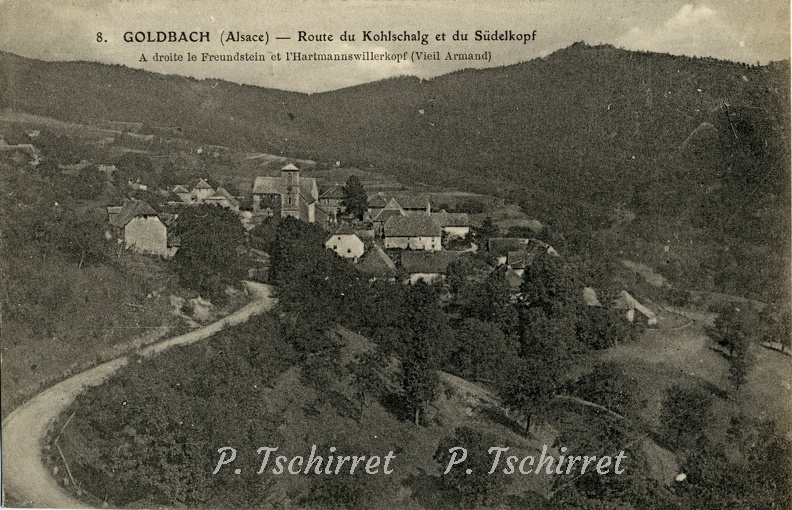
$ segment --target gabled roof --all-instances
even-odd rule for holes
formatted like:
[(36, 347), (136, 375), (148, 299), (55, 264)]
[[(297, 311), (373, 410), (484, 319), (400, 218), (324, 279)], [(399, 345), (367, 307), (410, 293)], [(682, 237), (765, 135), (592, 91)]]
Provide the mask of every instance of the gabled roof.
[(394, 197), (402, 208), (408, 210), (427, 210), (430, 204), (429, 200), (426, 196), (410, 194), (400, 194), (392, 196)]
[(224, 198), (232, 207), (238, 207), (239, 205), (238, 201), (223, 187), (219, 187), (212, 196), (208, 197), (206, 200), (218, 201), (222, 201)]
[[(286, 189), (286, 184), (280, 175), (278, 176), (259, 176), (255, 178), (252, 194), (268, 194), (281, 195), (285, 193)], [(300, 178), (300, 194), (309, 204), (315, 202), (312, 191), (316, 184), (315, 178)]]
[(281, 176), (259, 176), (254, 179), (253, 194), (281, 194)]
[(331, 235), (357, 235), (353, 227), (345, 223), (338, 223), (336, 227), (333, 230)]
[(375, 245), (374, 247), (364, 253), (360, 260), (355, 267), (362, 273), (370, 277), (391, 278), (396, 276), (398, 272), (394, 263), (390, 258), (380, 247)]
[(634, 309), (638, 311), (648, 318), (656, 318), (656, 314), (638, 301), (626, 291), (622, 290), (613, 302), (612, 307), (617, 309), (626, 310), (630, 310)]
[(180, 185), (178, 185), (174, 187), (173, 192), (178, 194), (181, 193), (189, 193), (189, 191), (182, 186)]
[(432, 216), (441, 227), (469, 227), (471, 224), (467, 213), (449, 213), (442, 209), (439, 213), (432, 214)]
[(523, 251), (527, 251), (536, 255), (543, 252), (556, 256), (560, 254), (550, 245), (538, 239), (532, 238), (490, 238), (488, 241), (488, 251), (497, 255), (504, 255), (510, 252)]
[(527, 251), (510, 251), (507, 255), (507, 265), (514, 269), (523, 269), (528, 266), (532, 264), (533, 261), (537, 254)]
[(299, 171), (299, 167), (298, 169), (294, 164), (290, 163), (289, 163), (283, 167), (282, 168), (281, 170), (284, 171)]
[(505, 280), (509, 287), (509, 289), (512, 294), (516, 294), (520, 292), (520, 288), (523, 281), (523, 279), (515, 270), (508, 266), (504, 265), (500, 265), (493, 270), (494, 272), (498, 272), (502, 273)]
[(196, 185), (194, 189), (213, 189), (204, 179), (200, 179), (198, 183)]
[(377, 209), (380, 208), (384, 208), (388, 203), (388, 199), (382, 192), (378, 192), (369, 197), (368, 204), (369, 208)]
[(394, 216), (388, 219), (384, 225), (384, 233), (385, 237), (440, 237), (442, 232), (441, 228), (430, 216), (426, 215), (415, 214), (404, 216)]
[(435, 252), (413, 251), (404, 251), (401, 255), (401, 264), (404, 271), (411, 274), (420, 273), (441, 274), (445, 274), (449, 264), (460, 257), (466, 255), (462, 252), (453, 252), (445, 251)]
[(386, 222), (390, 218), (394, 216), (406, 216), (406, 213), (395, 200), (396, 199), (391, 199), (384, 208), (381, 209), (372, 219), (372, 221), (381, 222)]
[(123, 205), (118, 213), (113, 215), (110, 219), (110, 224), (116, 227), (121, 228), (125, 227), (134, 217), (158, 216), (157, 212), (146, 202), (139, 200), (129, 200)]
[(320, 199), (343, 199), (344, 195), (342, 186), (338, 185), (333, 185), (332, 187), (326, 190), (320, 194)]

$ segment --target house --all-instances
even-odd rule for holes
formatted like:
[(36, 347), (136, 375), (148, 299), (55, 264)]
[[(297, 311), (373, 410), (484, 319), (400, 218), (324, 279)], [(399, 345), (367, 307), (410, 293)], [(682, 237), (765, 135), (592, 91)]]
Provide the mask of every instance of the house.
[(384, 245), (386, 249), (391, 248), (433, 251), (442, 251), (441, 237), (442, 229), (429, 215), (413, 214), (404, 216), (393, 216), (386, 221), (383, 228), (384, 236)]
[(467, 213), (449, 213), (442, 209), (439, 213), (432, 214), (432, 216), (441, 227), (444, 234), (445, 234), (449, 237), (464, 238), (470, 233), (470, 229), (471, 223)]
[(254, 212), (265, 212), (271, 216), (292, 217), (311, 223), (316, 222), (316, 206), (319, 197), (317, 184), (314, 178), (301, 177), (299, 169), (291, 163), (282, 168), (279, 176), (260, 176), (255, 179), (253, 189), (253, 206)]
[[(556, 256), (560, 256), (558, 252), (549, 244), (534, 238), (489, 238), (487, 247), (488, 251), (497, 258), (499, 264), (508, 264), (509, 253), (523, 251), (531, 253), (530, 261), (527, 256), (523, 262), (530, 263), (536, 255), (542, 252)], [(520, 258), (514, 258), (516, 262)]]
[(378, 214), (380, 210), (384, 208), (388, 204), (390, 199), (382, 192), (377, 192), (368, 197), (368, 207), (367, 218), (369, 220)]
[(377, 211), (374, 215), (370, 217), (375, 235), (382, 237), (384, 234), (383, 228), (388, 219), (394, 216), (407, 216), (406, 212), (401, 207), (395, 199), (391, 199), (383, 208), (377, 209)]
[(585, 287), (583, 290), (583, 298), (584, 302), (587, 306), (594, 307), (602, 307), (602, 305), (598, 298), (596, 290), (592, 287)]
[(323, 207), (327, 211), (333, 212), (336, 216), (342, 212), (343, 207), (342, 203), (344, 196), (343, 187), (337, 184), (324, 191), (319, 196), (319, 202)]
[(122, 240), (126, 248), (138, 253), (157, 255), (168, 258), (172, 257), (176, 252), (178, 248), (173, 238), (169, 239), (168, 234), (168, 225), (175, 219), (175, 215), (160, 215), (146, 202), (138, 200), (130, 200), (125, 202), (123, 206), (107, 208), (109, 225)]
[(422, 195), (408, 194), (395, 194), (392, 198), (396, 200), (404, 211), (408, 214), (431, 214), (431, 203), (427, 197)]
[(196, 203), (202, 203), (216, 192), (204, 179), (200, 179), (192, 191), (192, 195), (193, 199)]
[(182, 186), (178, 185), (174, 187), (173, 192), (183, 203), (189, 203), (193, 200), (191, 192)]
[(231, 195), (226, 189), (221, 186), (214, 193), (214, 194), (204, 200), (205, 203), (216, 205), (235, 211), (239, 211), (239, 203), (236, 198)]
[(652, 326), (657, 324), (657, 318), (656, 314), (638, 301), (626, 291), (622, 290), (614, 300), (612, 304), (612, 308), (626, 311), (625, 317), (630, 322), (634, 322), (636, 319), (636, 311), (643, 316), (646, 321), (647, 325)]
[(339, 256), (343, 258), (351, 259), (356, 262), (363, 254), (365, 250), (364, 243), (354, 232), (350, 227), (343, 225), (333, 233), (325, 242), (325, 247), (334, 251)]
[(408, 280), (411, 285), (420, 280), (422, 280), (428, 283), (444, 279), (446, 275), (449, 264), (463, 255), (459, 252), (450, 252), (406, 251), (401, 254), (401, 259), (400, 259), (402, 270), (409, 275)]
[(392, 259), (385, 253), (383, 249), (375, 245), (362, 256), (359, 262), (355, 266), (360, 273), (365, 276), (371, 281), (380, 280), (395, 282), (398, 274), (396, 266)]
[(533, 263), (536, 253), (525, 251), (510, 251), (507, 255), (505, 265), (512, 269), (515, 273), (521, 277), (524, 275), (525, 268)]
[(514, 302), (518, 301), (521, 294), (521, 286), (523, 282), (523, 277), (510, 267), (506, 265), (498, 265), (493, 271), (501, 274), (508, 286), (511, 299)]

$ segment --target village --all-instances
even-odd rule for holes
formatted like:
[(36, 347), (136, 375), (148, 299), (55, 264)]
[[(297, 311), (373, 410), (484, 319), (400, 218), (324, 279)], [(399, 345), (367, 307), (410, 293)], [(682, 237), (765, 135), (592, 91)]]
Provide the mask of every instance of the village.
[[(520, 288), (525, 270), (539, 253), (562, 257), (553, 246), (535, 237), (501, 237), (488, 219), (490, 232), (482, 237), (481, 228), (464, 212), (433, 211), (431, 200), (422, 194), (373, 192), (370, 198), (356, 177), (344, 184), (319, 185), (316, 178), (302, 176), (299, 168), (288, 162), (276, 176), (256, 176), (251, 192), (251, 211), (240, 208), (243, 197), (232, 196), (222, 185), (214, 189), (203, 177), (192, 185), (178, 185), (160, 192), (169, 196), (168, 206), (178, 208), (209, 204), (233, 211), (249, 231), (266, 220), (292, 218), (320, 226), (328, 232), (325, 247), (351, 263), (369, 281), (381, 280), (414, 284), (420, 280), (441, 285), (451, 268), (482, 255), (489, 263), (485, 270), (501, 272), (509, 285), (513, 303), (522, 300)], [(172, 234), (172, 227), (178, 220), (178, 213), (158, 212), (145, 201), (130, 198), (123, 205), (107, 207), (109, 231), (107, 235), (130, 251), (167, 258), (175, 256), (180, 244), (179, 237)], [(649, 326), (657, 325), (656, 313), (635, 299), (627, 290), (622, 290), (607, 306), (622, 310), (629, 323), (638, 320)], [(587, 306), (602, 307), (596, 289), (586, 285), (583, 296)], [(352, 212), (355, 192), (365, 204)], [(129, 182), (132, 189), (149, 189), (145, 184)], [(250, 274), (266, 274), (265, 268), (250, 269)], [(543, 231), (538, 221), (534, 231), (538, 236)]]

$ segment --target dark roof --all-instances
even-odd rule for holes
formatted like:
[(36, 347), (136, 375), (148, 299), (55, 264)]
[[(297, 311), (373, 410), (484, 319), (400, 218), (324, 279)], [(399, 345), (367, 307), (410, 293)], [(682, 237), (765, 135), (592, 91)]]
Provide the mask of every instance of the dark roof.
[(139, 200), (129, 200), (123, 205), (118, 213), (111, 216), (110, 220), (110, 224), (116, 227), (121, 228), (125, 227), (133, 218), (137, 217), (154, 216), (158, 216), (157, 212), (146, 202)]
[(348, 235), (353, 234), (357, 235), (354, 229), (351, 225), (342, 222), (337, 224), (337, 225), (333, 230), (331, 235)]
[(368, 203), (369, 208), (384, 208), (388, 204), (388, 200), (381, 191), (369, 197)]
[(467, 213), (449, 213), (443, 210), (438, 213), (432, 214), (432, 216), (441, 227), (467, 227), (471, 225), (469, 218)]
[(494, 271), (502, 273), (509, 287), (511, 293), (515, 294), (520, 292), (520, 289), (523, 279), (516, 271), (508, 266), (504, 265), (501, 265), (494, 269)]
[(504, 255), (514, 251), (527, 251), (536, 254), (544, 252), (556, 255), (557, 253), (550, 245), (540, 240), (533, 238), (490, 238), (488, 241), (488, 251), (497, 255)]
[(521, 251), (512, 251), (508, 252), (507, 257), (507, 265), (514, 269), (523, 269), (527, 266), (531, 265), (536, 255), (537, 254), (527, 251)]
[(405, 251), (401, 253), (401, 265), (404, 271), (411, 274), (418, 273), (437, 273), (444, 274), (449, 264), (460, 257), (466, 255), (462, 252), (454, 252), (444, 251), (436, 252), (414, 251)]
[(430, 204), (429, 200), (426, 196), (409, 194), (399, 194), (393, 196), (401, 207), (408, 210), (427, 210)]
[(524, 238), (506, 238), (494, 237), (488, 239), (488, 244), (487, 248), (489, 252), (499, 255), (505, 255), (511, 251), (523, 250), (527, 245), (530, 239)]
[(442, 228), (428, 215), (413, 214), (405, 216), (394, 216), (388, 219), (384, 225), (384, 233), (385, 237), (441, 237)]
[(390, 218), (396, 216), (406, 216), (406, 213), (401, 209), (396, 209), (382, 208), (370, 221), (382, 222), (386, 222)]
[(227, 200), (230, 205), (234, 207), (239, 207), (239, 203), (224, 187), (219, 187), (212, 196), (208, 197), (206, 200), (218, 201)]
[(364, 253), (359, 262), (354, 266), (362, 273), (370, 277), (391, 278), (396, 276), (398, 272), (394, 263), (382, 249), (376, 245)]
[(196, 185), (194, 189), (213, 189), (204, 179), (200, 179), (198, 183)]
[(327, 190), (320, 194), (320, 199), (344, 199), (343, 189), (340, 185), (335, 185)]
[[(259, 176), (255, 178), (252, 194), (270, 194), (283, 195), (286, 191), (286, 184), (284, 178), (280, 175), (276, 176)], [(315, 183), (315, 178), (300, 177), (300, 184), (301, 196), (311, 204), (315, 201), (311, 193), (313, 187)], [(301, 192), (308, 189), (307, 196)]]

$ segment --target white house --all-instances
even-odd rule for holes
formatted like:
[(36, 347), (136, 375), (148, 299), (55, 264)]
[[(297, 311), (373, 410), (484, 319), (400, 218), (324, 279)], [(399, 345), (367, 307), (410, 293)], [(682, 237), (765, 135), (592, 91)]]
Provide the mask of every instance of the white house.
[(470, 233), (470, 227), (471, 223), (467, 213), (449, 213), (442, 209), (440, 212), (432, 214), (432, 216), (441, 227), (444, 234), (449, 237), (464, 238)]
[(365, 249), (363, 241), (350, 229), (345, 228), (341, 228), (331, 235), (324, 244), (326, 248), (332, 250), (340, 257), (350, 259), (357, 262), (364, 253)]

